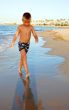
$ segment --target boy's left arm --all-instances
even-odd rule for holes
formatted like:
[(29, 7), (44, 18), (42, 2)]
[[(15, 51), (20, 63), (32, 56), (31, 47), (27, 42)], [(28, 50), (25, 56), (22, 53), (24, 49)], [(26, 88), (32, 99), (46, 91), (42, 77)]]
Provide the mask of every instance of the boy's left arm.
[(38, 37), (32, 25), (32, 33), (35, 39), (35, 42), (38, 43)]

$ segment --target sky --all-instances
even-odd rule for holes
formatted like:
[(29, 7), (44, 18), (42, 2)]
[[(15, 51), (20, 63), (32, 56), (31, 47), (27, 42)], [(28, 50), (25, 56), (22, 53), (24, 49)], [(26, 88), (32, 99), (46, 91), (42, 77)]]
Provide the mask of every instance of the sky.
[(32, 16), (32, 19), (36, 20), (37, 19), (57, 19), (64, 18), (68, 19), (69, 17), (69, 0), (0, 0), (0, 22), (21, 22), (22, 16), (24, 12), (30, 12)]

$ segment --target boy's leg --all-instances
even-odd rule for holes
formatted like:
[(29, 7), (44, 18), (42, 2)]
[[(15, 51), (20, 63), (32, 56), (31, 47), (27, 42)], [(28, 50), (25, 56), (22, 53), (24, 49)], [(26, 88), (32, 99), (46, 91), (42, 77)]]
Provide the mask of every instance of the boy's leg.
[(22, 58), (20, 58), (19, 67), (18, 69), (19, 73), (23, 72), (21, 70), (23, 65)]
[(26, 73), (26, 77), (27, 76), (31, 75), (29, 73), (27, 61), (27, 56), (25, 50), (26, 49), (23, 49), (20, 51), (21, 55), (21, 59), (22, 57), (23, 65)]

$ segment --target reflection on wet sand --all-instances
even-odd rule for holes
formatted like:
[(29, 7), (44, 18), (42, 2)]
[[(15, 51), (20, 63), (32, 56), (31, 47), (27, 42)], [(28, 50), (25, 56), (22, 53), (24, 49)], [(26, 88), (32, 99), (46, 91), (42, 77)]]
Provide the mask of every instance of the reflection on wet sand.
[(19, 96), (16, 97), (16, 102), (18, 106), (20, 109), (21, 110), (37, 110), (37, 109), (34, 99), (31, 89), (29, 85), (30, 82), (29, 79), (24, 80), (23, 78), (22, 81), (24, 85), (24, 91), (23, 96), (21, 101)]
[[(21, 91), (22, 95), (18, 94), (17, 94), (15, 98), (15, 102), (16, 104), (15, 105), (17, 106), (12, 109), (15, 110), (43, 110), (42, 101), (43, 100), (38, 101), (38, 102), (35, 100), (36, 94), (35, 92), (35, 96), (32, 91), (33, 91), (31, 87), (30, 86), (30, 79), (28, 78), (24, 79), (24, 78), (20, 76), (21, 82), (22, 80), (23, 91)], [(35, 88), (35, 85), (32, 86)]]

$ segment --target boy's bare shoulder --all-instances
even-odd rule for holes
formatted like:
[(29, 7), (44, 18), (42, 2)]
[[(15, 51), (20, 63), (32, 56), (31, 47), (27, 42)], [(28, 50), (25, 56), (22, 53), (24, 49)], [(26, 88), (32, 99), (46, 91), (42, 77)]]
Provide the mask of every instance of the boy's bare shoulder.
[(18, 28), (22, 28), (23, 25), (21, 23), (18, 27)]
[(29, 25), (33, 28), (35, 26), (31, 25)]
[(19, 32), (22, 28), (22, 24), (18, 25), (18, 27)]
[[(20, 24), (18, 27), (19, 30), (23, 28), (23, 24)], [(31, 24), (29, 27), (31, 30), (34, 29), (34, 28)]]
[(31, 30), (34, 29), (34, 26), (30, 25)]

